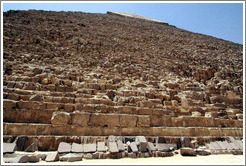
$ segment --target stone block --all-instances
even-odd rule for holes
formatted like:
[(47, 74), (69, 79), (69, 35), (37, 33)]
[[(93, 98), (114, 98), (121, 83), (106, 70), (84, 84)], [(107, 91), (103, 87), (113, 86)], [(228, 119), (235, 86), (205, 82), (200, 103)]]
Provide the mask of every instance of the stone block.
[(70, 153), (59, 157), (59, 160), (62, 161), (72, 162), (77, 161), (82, 161), (82, 156), (83, 158), (82, 154), (78, 154)]
[(131, 142), (129, 146), (130, 146), (131, 151), (134, 153), (138, 153), (138, 151), (137, 144), (135, 142)]
[(121, 115), (120, 118), (120, 126), (123, 127), (136, 127), (137, 120), (137, 116), (131, 115)]
[(78, 111), (76, 111), (70, 114), (71, 118), (71, 124), (74, 125), (87, 126), (90, 118), (90, 114), (88, 113), (82, 113)]
[(121, 140), (117, 140), (117, 145), (120, 152), (125, 151), (125, 147), (122, 141)]
[(12, 100), (10, 100), (4, 99), (3, 102), (3, 108), (12, 108), (16, 107), (16, 102)]
[(197, 155), (198, 155), (204, 156), (211, 155), (211, 152), (209, 152), (205, 150), (195, 150)]
[(196, 156), (196, 151), (194, 149), (190, 148), (181, 148), (180, 150), (180, 154), (183, 156)]
[(85, 153), (83, 157), (85, 158), (83, 159), (93, 159), (93, 155), (90, 153)]
[(60, 142), (59, 146), (58, 147), (58, 151), (57, 149), (58, 153), (67, 153), (71, 152), (71, 144), (69, 143), (64, 142)]
[(98, 146), (94, 143), (92, 144), (84, 144), (84, 153), (92, 153), (97, 151), (97, 147), (95, 146)]
[(22, 156), (18, 156), (13, 158), (9, 158), (5, 159), (5, 163), (28, 163), (29, 159), (29, 156), (28, 155), (24, 155)]
[(150, 125), (150, 120), (149, 116), (138, 116), (137, 125), (137, 127), (149, 127)]
[(84, 152), (84, 148), (82, 144), (79, 144), (74, 142), (72, 143), (71, 152), (78, 153), (83, 153)]
[(112, 114), (92, 114), (89, 121), (89, 125), (94, 126), (98, 126), (96, 125), (102, 126), (115, 127), (119, 127), (120, 125), (120, 121), (119, 119), (120, 115)]
[(8, 153), (14, 153), (15, 149), (16, 151), (17, 149), (16, 143), (7, 143), (3, 142), (3, 154)]
[(133, 153), (128, 153), (128, 158), (136, 158), (136, 156), (137, 158), (136, 153), (135, 153), (131, 152)]
[(139, 147), (140, 152), (146, 152), (147, 150), (147, 141), (145, 137), (143, 136), (137, 136), (135, 141), (136, 143)]
[(147, 142), (147, 148), (150, 153), (153, 151), (156, 151), (157, 150), (153, 143), (151, 142)]
[(28, 138), (27, 136), (18, 136), (15, 141), (17, 146), (17, 150), (20, 151), (26, 150), (25, 149)]
[(28, 158), (28, 162), (35, 163), (40, 161), (40, 157), (36, 155), (28, 155), (29, 159)]
[(62, 126), (67, 125), (70, 121), (70, 114), (65, 112), (54, 112), (52, 116), (51, 121), (52, 126)]
[(110, 142), (109, 141), (108, 146), (110, 153), (118, 153), (119, 151), (118, 147), (116, 142)]
[(100, 152), (106, 152), (105, 142), (98, 142), (97, 145), (97, 151)]
[(59, 156), (58, 152), (51, 152), (47, 154), (45, 161), (47, 162), (51, 162), (58, 161), (59, 160)]
[(167, 152), (171, 151), (170, 148), (169, 144), (162, 143), (158, 143), (157, 146), (158, 151), (163, 152)]

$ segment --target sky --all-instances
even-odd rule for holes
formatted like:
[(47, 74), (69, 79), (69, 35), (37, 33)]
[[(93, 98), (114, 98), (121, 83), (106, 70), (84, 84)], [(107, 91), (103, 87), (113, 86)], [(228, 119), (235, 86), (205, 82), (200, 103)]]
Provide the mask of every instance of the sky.
[(147, 17), (169, 23), (170, 24), (182, 29), (197, 33), (205, 34), (211, 36), (231, 41), (235, 43), (243, 44), (243, 3), (175, 3), (167, 3), (163, 1), (165, 3), (152, 3), (154, 2), (148, 3), (144, 2), (138, 3), (132, 3), (127, 2), (123, 3), (115, 3), (111, 2), (103, 3), (91, 3), (93, 2), (81, 3), (78, 2), (74, 3), (61, 3), (62, 1), (58, 3), (7, 3), (7, 0), (6, 3), (3, 3), (3, 11), (14, 10), (25, 10), (34, 9), (39, 10), (62, 11), (78, 11), (92, 13), (105, 13), (109, 11), (127, 12)]

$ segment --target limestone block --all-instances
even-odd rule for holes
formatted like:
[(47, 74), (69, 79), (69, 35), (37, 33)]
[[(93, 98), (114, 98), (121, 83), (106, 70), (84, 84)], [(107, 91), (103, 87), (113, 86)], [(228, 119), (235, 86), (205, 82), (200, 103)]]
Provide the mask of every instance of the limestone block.
[(51, 162), (58, 161), (59, 160), (59, 156), (58, 152), (51, 152), (47, 154), (45, 161), (47, 162)]
[(16, 107), (16, 102), (12, 100), (8, 100), (4, 99), (3, 102), (3, 108), (12, 108)]
[(59, 146), (58, 147), (58, 151), (57, 149), (58, 153), (69, 153), (71, 150), (71, 144), (69, 143), (64, 142), (60, 142)]
[(150, 125), (150, 117), (148, 116), (140, 115), (142, 116), (138, 116), (137, 125), (139, 127), (149, 127)]
[(90, 114), (88, 113), (82, 113), (78, 111), (76, 111), (70, 114), (71, 118), (71, 124), (74, 125), (87, 126), (90, 118)]
[(183, 156), (196, 156), (196, 151), (194, 149), (190, 148), (181, 148), (180, 150), (180, 154)]
[(106, 126), (115, 127), (120, 126), (120, 115), (112, 114), (92, 114), (89, 121), (89, 125), (94, 126), (98, 125), (101, 126)]
[(131, 115), (120, 115), (120, 126), (123, 127), (136, 127), (137, 120), (137, 116)]
[(63, 126), (68, 124), (70, 120), (70, 114), (65, 112), (54, 112), (52, 116), (51, 121), (52, 126)]
[(72, 143), (71, 152), (78, 153), (83, 153), (84, 152), (84, 148), (82, 144), (79, 144), (74, 142)]

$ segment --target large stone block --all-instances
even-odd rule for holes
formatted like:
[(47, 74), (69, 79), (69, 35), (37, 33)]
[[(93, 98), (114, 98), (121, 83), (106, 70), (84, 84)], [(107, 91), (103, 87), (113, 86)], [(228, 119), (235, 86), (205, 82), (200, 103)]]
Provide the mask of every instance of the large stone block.
[(150, 125), (150, 120), (149, 116), (143, 116), (145, 115), (141, 116), (138, 116), (137, 126), (140, 127), (149, 127)]
[(59, 160), (59, 156), (58, 152), (51, 152), (47, 154), (45, 161), (47, 162), (51, 162), (58, 161)]
[(97, 151), (97, 147), (95, 146), (98, 146), (94, 143), (92, 144), (84, 144), (84, 153), (92, 153)]
[(16, 151), (17, 149), (16, 143), (5, 143), (4, 141), (3, 146), (3, 154), (8, 153), (14, 153), (15, 149)]
[(123, 127), (136, 127), (137, 120), (137, 116), (131, 115), (121, 115), (120, 118), (120, 126)]
[(58, 151), (57, 149), (58, 153), (69, 153), (71, 150), (71, 144), (70, 143), (62, 142), (61, 142), (58, 147)]
[(16, 107), (16, 102), (12, 100), (8, 100), (4, 99), (3, 102), (3, 108), (12, 108)]
[(100, 152), (106, 152), (105, 142), (98, 142), (97, 145), (97, 151)]
[(118, 147), (116, 142), (110, 142), (109, 141), (108, 146), (110, 153), (118, 153), (119, 151)]
[(92, 114), (90, 118), (89, 125), (93, 126), (97, 126), (97, 125), (101, 126), (116, 127), (120, 126), (120, 115), (112, 114)]
[(84, 152), (84, 148), (82, 144), (79, 144), (74, 142), (72, 143), (71, 152), (78, 153), (83, 153)]
[(62, 126), (67, 125), (70, 121), (70, 114), (65, 112), (54, 112), (52, 116), (51, 121), (52, 126)]
[(88, 113), (82, 113), (78, 111), (76, 111), (70, 114), (71, 118), (71, 124), (74, 125), (87, 126), (90, 118), (90, 114)]

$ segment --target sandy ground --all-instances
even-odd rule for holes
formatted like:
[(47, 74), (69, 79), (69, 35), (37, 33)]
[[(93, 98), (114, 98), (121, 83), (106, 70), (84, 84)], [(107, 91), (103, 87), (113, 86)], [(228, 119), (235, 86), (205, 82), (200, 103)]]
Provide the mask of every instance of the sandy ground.
[[(92, 159), (94, 160), (83, 159), (83, 161), (75, 162), (70, 163), (72, 164), (81, 164), (79, 165), (88, 164), (122, 164), (120, 165), (127, 164), (139, 164), (158, 165), (156, 164), (165, 165), (171, 165), (171, 164), (175, 165), (194, 164), (221, 164), (221, 165), (225, 164), (239, 164), (244, 165), (244, 159), (243, 155), (238, 155), (224, 154), (222, 155), (214, 155), (204, 156), (188, 157), (184, 157), (180, 155), (175, 155), (171, 157), (158, 157), (152, 158), (154, 157), (148, 158), (140, 158), (134, 159), (130, 158), (114, 159)], [(67, 162), (56, 162), (54, 163), (61, 164), (70, 164)], [(39, 163), (46, 164), (50, 164), (48, 163), (43, 161)]]
[[(96, 165), (102, 165), (100, 164), (108, 165), (112, 164), (113, 165), (122, 164), (120, 165), (133, 164), (138, 164), (145, 165), (143, 164), (150, 165), (188, 165), (205, 164), (203, 165), (211, 164), (209, 165), (216, 164), (224, 165), (231, 164), (236, 164), (245, 165), (245, 160), (243, 155), (222, 154), (214, 155), (203, 156), (199, 156), (199, 155), (194, 157), (182, 156), (179, 154), (175, 154), (174, 156), (170, 157), (160, 157), (140, 158), (133, 159), (131, 158), (111, 159), (83, 159), (83, 161), (73, 162), (59, 162), (61, 161), (55, 162), (50, 162), (40, 161), (39, 164), (50, 165), (48, 164), (54, 165), (52, 164), (71, 165), (89, 165), (87, 164)], [(24, 154), (23, 152), (16, 152), (16, 154)], [(25, 152), (25, 154), (28, 154), (28, 153)]]

